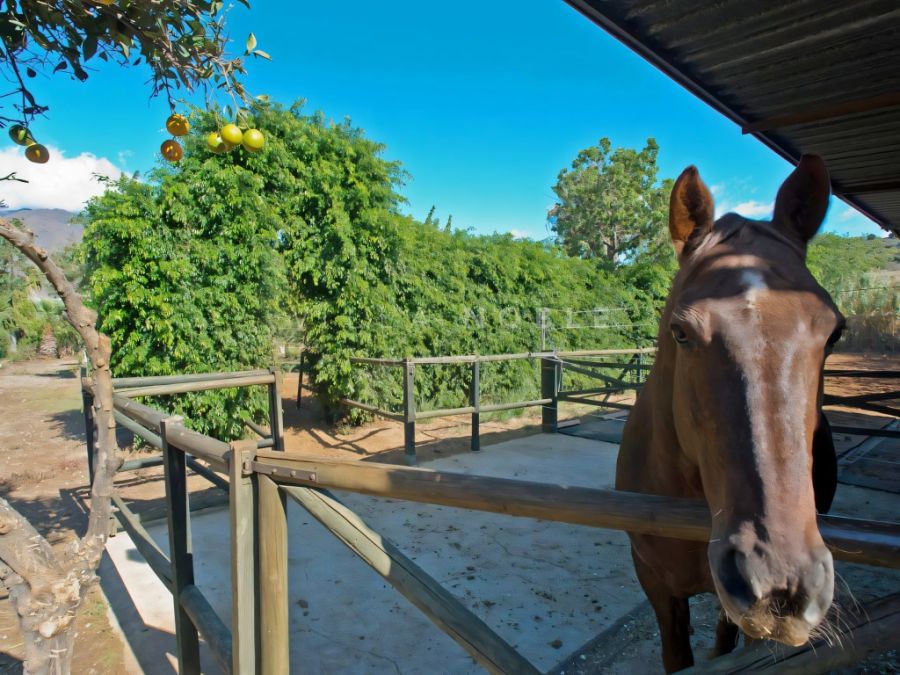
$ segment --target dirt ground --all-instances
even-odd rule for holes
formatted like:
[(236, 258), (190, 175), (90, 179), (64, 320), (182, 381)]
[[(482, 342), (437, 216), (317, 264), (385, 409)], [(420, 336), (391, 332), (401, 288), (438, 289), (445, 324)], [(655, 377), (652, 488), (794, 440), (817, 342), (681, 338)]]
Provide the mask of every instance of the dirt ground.
[[(84, 423), (75, 361), (36, 361), (16, 364), (4, 363), (0, 370), (0, 492), (57, 546), (82, 533), (86, 524), (84, 504), (87, 480), (84, 441)], [(283, 388), (287, 451), (304, 454), (395, 462), (403, 462), (403, 429), (397, 422), (379, 421), (345, 431), (324, 426), (314, 400), (304, 397), (300, 410), (296, 405), (297, 375), (288, 375)], [(619, 625), (558, 671), (569, 673), (623, 672), (624, 663), (656, 662), (656, 625), (645, 611), (623, 618)], [(103, 595), (95, 589), (79, 614), (74, 673), (131, 673), (133, 663), (110, 621)], [(467, 416), (439, 418), (417, 427), (418, 454), (421, 461), (468, 451), (470, 429)], [(118, 485), (137, 512), (158, 507), (163, 488), (159, 467), (130, 472)], [(0, 673), (21, 671), (22, 642), (10, 603), (0, 589)], [(509, 419), (481, 419), (482, 446), (539, 432), (540, 412)], [(829, 361), (830, 368), (898, 369), (900, 358), (835, 354)], [(841, 572), (862, 602), (877, 591), (884, 593), (881, 578), (856, 565)], [(849, 395), (894, 387), (890, 380), (845, 379), (826, 389), (830, 393)], [(887, 420), (879, 415), (837, 412), (828, 414), (833, 423), (881, 427)], [(694, 608), (697, 626), (715, 623), (715, 604), (712, 599), (700, 599)], [(897, 672), (895, 653), (851, 672)], [(200, 477), (192, 477), (190, 485), (197, 498), (215, 500), (217, 496)], [(837, 436), (839, 454), (859, 444), (862, 436)], [(588, 414), (589, 408), (572, 409), (569, 415)], [(142, 452), (126, 451), (126, 459), (141, 456)]]

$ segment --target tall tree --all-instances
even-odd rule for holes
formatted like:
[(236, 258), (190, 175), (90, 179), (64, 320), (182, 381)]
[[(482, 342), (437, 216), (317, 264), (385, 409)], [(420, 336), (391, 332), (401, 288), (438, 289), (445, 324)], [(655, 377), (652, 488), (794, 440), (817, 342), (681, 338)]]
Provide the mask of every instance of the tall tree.
[(35, 98), (29, 87), (29, 80), (41, 74), (57, 74), (84, 81), (89, 77), (87, 64), (94, 59), (116, 63), (124, 67), (143, 66), (150, 70), (151, 95), (164, 94), (171, 100), (172, 91), (181, 88), (191, 91), (209, 86), (224, 89), (242, 99), (248, 98), (239, 76), (244, 73), (244, 56), (251, 54), (268, 58), (267, 54), (258, 50), (251, 36), (242, 55), (233, 58), (226, 52), (225, 19), (220, 0), (156, 0), (152, 2), (134, 2), (111, 0), (84, 2), (68, 0), (18, 0), (7, 2), (0, 16), (0, 71), (13, 86), (0, 97), (0, 126), (16, 121), (28, 125), (34, 117), (46, 113), (49, 106)]
[(658, 246), (665, 226), (670, 185), (668, 181), (659, 182), (657, 164), (658, 146), (654, 139), (648, 139), (646, 147), (639, 151), (628, 148), (613, 149), (609, 138), (603, 138), (596, 144), (579, 152), (570, 168), (561, 171), (553, 188), (558, 200), (548, 213), (548, 220), (565, 250), (571, 255), (599, 260), (610, 269), (628, 261), (639, 253)]
[[(170, 95), (173, 88), (223, 90), (240, 99), (248, 98), (240, 81), (244, 55), (269, 56), (256, 49), (256, 38), (249, 37), (242, 57), (227, 56), (223, 3), (218, 0), (157, 0), (153, 2), (49, 0), (19, 0), (7, 2), (0, 14), (0, 73), (12, 84), (10, 90), (0, 92), (0, 127), (15, 122), (26, 126), (49, 109), (29, 90), (28, 81), (40, 73), (68, 73), (80, 82), (89, 78), (85, 64), (93, 58), (116, 62), (125, 68), (145, 64), (151, 72), (151, 94)], [(81, 297), (46, 251), (35, 244), (33, 236), (0, 217), (0, 236), (22, 252), (43, 273), (65, 304), (66, 318), (82, 339), (94, 372), (95, 470), (86, 535), (61, 552), (53, 549), (47, 541), (8, 501), (0, 498), (0, 577), (14, 605), (25, 643), (27, 673), (70, 673), (74, 646), (74, 617), (95, 577), (109, 531), (113, 478), (121, 461), (116, 451), (115, 428), (112, 412), (111, 348), (109, 338), (96, 330), (96, 314), (82, 303)], [(28, 142), (26, 133), (16, 130), (17, 141)], [(19, 180), (12, 173), (0, 180)]]

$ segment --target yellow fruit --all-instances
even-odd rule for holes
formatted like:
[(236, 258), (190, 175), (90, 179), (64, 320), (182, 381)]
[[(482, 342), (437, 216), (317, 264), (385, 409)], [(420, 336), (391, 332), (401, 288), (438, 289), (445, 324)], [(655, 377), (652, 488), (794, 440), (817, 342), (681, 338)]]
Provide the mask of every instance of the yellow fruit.
[(259, 130), (251, 128), (244, 132), (243, 135), (242, 144), (245, 150), (249, 152), (257, 152), (263, 148), (265, 141), (263, 134)]
[(183, 150), (180, 144), (176, 141), (172, 139), (168, 139), (161, 144), (161, 153), (165, 159), (171, 162), (178, 162), (183, 156)]
[(219, 132), (222, 139), (228, 144), (233, 147), (241, 144), (243, 136), (242, 132), (238, 126), (234, 124), (226, 124)]
[(208, 149), (215, 154), (222, 154), (228, 151), (229, 149), (228, 145), (224, 142), (219, 133), (214, 131), (208, 134), (206, 138)]
[(11, 139), (12, 140), (19, 145), (26, 146), (33, 144), (34, 140), (26, 127), (22, 125), (17, 124), (10, 127), (8, 134)]
[(190, 126), (187, 118), (179, 114), (173, 114), (166, 120), (166, 130), (174, 136), (178, 137), (183, 136), (188, 133)]
[(26, 148), (25, 155), (28, 160), (35, 163), (42, 164), (47, 162), (49, 158), (49, 153), (46, 147), (37, 143), (33, 143)]

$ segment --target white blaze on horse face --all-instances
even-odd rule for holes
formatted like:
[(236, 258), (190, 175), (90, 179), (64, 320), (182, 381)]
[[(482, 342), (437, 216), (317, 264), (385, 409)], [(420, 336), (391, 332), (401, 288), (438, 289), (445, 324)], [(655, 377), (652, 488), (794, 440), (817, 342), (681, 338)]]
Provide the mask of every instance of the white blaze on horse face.
[(745, 295), (748, 308), (754, 308), (758, 294), (762, 290), (766, 290), (768, 287), (761, 273), (755, 270), (744, 270), (741, 274), (741, 281), (746, 288)]
[[(776, 457), (785, 455), (799, 457), (804, 464), (808, 461), (803, 453), (796, 455), (790, 451), (805, 447), (805, 428), (796, 417), (806, 409), (808, 398), (808, 382), (805, 374), (799, 371), (798, 365), (802, 356), (802, 347), (807, 338), (808, 327), (802, 319), (798, 320), (791, 335), (782, 335), (774, 343), (766, 330), (767, 312), (760, 300), (771, 291), (761, 271), (754, 269), (743, 269), (739, 277), (747, 312), (740, 337), (732, 342), (732, 346), (742, 365), (747, 408), (757, 465), (780, 476), (784, 468)], [(775, 370), (778, 374), (774, 380), (766, 377), (764, 366), (771, 365), (773, 360), (779, 364)], [(766, 412), (771, 408), (767, 404), (774, 400), (778, 401), (778, 408), (784, 412), (773, 418)], [(786, 447), (782, 448), (770, 447), (770, 440), (778, 437)]]

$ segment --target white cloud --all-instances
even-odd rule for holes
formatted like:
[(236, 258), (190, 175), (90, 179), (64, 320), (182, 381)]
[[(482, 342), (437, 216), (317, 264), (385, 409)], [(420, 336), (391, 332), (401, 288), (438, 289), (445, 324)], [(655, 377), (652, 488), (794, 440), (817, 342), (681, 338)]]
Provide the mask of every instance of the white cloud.
[(760, 218), (768, 216), (773, 212), (774, 202), (765, 203), (754, 200), (749, 200), (740, 203), (731, 208), (731, 211), (735, 212), (747, 218)]
[(526, 239), (532, 237), (529, 233), (523, 230), (517, 229), (512, 229), (508, 232), (516, 239)]
[(58, 208), (76, 212), (81, 211), (87, 199), (104, 193), (106, 187), (92, 176), (98, 174), (116, 179), (124, 172), (110, 160), (87, 153), (83, 153), (75, 157), (65, 157), (61, 150), (51, 146), (49, 150), (50, 158), (46, 164), (34, 164), (25, 159), (22, 148), (10, 147), (0, 151), (0, 172), (4, 175), (16, 171), (17, 177), (30, 181), (26, 183), (7, 181), (0, 183), (0, 197), (10, 209), (23, 208)]

